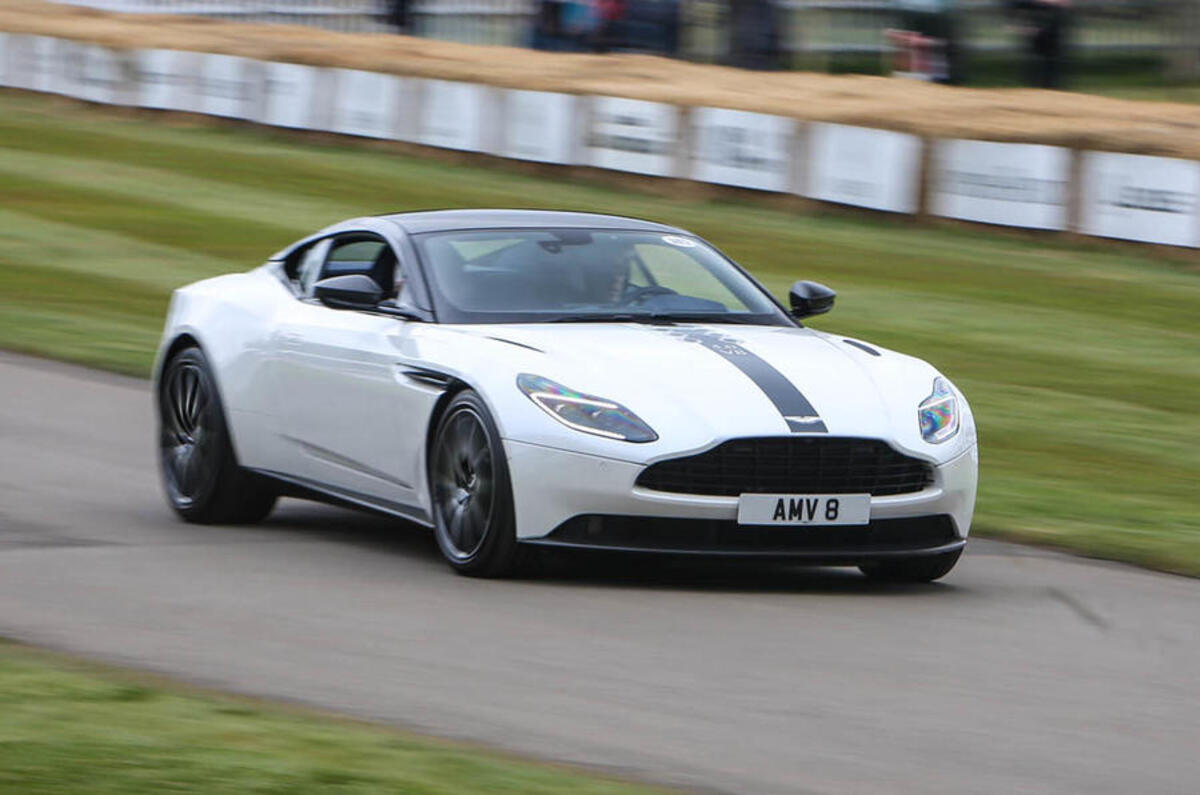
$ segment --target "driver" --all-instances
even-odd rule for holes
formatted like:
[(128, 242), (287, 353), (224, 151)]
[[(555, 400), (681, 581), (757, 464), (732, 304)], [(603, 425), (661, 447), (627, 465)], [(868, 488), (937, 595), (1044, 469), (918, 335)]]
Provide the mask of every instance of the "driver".
[(603, 255), (611, 252), (598, 252), (601, 256), (590, 258), (582, 267), (585, 300), (596, 305), (618, 305), (625, 299), (630, 277), (630, 259), (627, 253), (611, 257)]

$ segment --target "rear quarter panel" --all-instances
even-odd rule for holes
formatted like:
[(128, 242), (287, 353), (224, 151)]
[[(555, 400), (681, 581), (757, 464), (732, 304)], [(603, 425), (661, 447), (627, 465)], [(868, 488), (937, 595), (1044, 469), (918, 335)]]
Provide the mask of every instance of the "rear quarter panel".
[(212, 368), (239, 462), (246, 466), (259, 466), (273, 397), (270, 387), (273, 319), (282, 301), (291, 300), (291, 294), (282, 282), (266, 266), (247, 273), (226, 275), (198, 282), (176, 290), (172, 297), (154, 371), (157, 385), (168, 353), (181, 337), (190, 337), (200, 346)]

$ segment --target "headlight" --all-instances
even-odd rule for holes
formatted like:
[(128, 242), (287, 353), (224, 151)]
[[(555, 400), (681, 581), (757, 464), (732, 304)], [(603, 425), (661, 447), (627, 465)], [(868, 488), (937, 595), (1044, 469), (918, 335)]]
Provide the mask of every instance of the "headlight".
[(579, 431), (608, 438), (638, 443), (652, 442), (658, 438), (657, 434), (633, 412), (616, 402), (574, 391), (544, 377), (528, 374), (520, 374), (517, 379), (518, 388), (544, 411), (562, 424)]
[(947, 380), (939, 376), (934, 381), (932, 394), (918, 406), (918, 418), (921, 434), (925, 441), (934, 444), (939, 444), (953, 437), (959, 429), (959, 410), (957, 396)]

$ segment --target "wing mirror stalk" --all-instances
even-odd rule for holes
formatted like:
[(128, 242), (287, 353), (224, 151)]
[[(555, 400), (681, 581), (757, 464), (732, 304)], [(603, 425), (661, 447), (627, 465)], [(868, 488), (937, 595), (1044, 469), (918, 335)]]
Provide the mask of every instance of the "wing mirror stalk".
[(794, 318), (801, 319), (829, 312), (833, 308), (837, 292), (819, 283), (811, 281), (798, 281), (791, 288), (789, 294), (791, 313)]

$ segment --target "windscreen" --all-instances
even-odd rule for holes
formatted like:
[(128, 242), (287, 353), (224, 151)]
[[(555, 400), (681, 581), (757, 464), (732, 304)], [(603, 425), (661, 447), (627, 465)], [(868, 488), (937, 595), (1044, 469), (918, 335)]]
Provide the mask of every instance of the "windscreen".
[(430, 233), (414, 236), (428, 278), (434, 290), (439, 318), (447, 322), (476, 323), (517, 322), (596, 322), (638, 320), (743, 323), (779, 325), (790, 324), (786, 316), (759, 287), (719, 253), (695, 237), (636, 231), (571, 229), (524, 229)]

